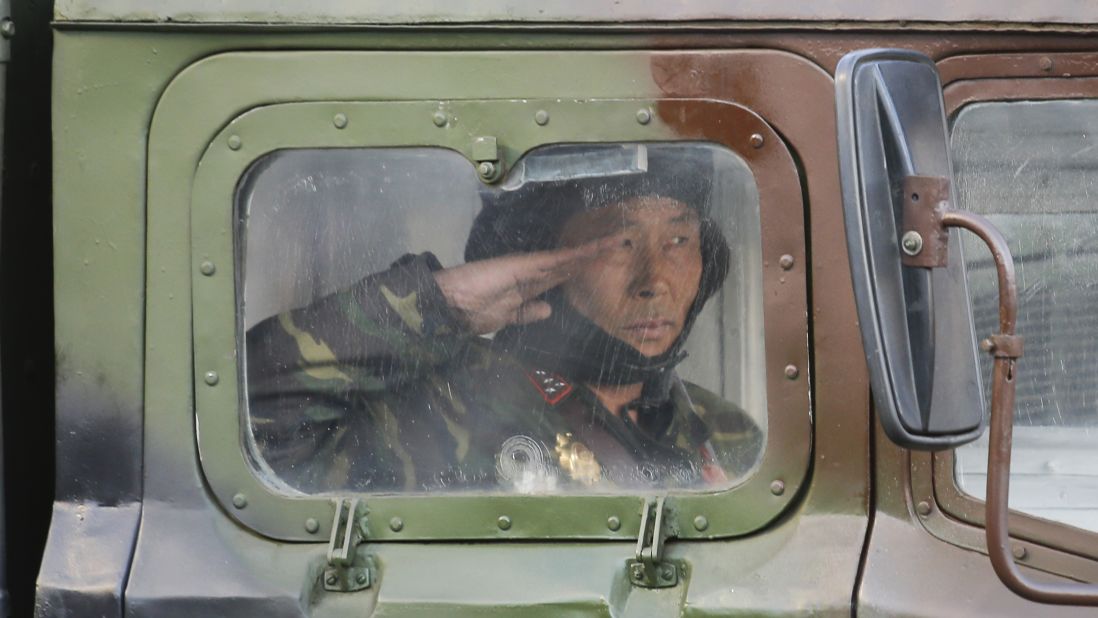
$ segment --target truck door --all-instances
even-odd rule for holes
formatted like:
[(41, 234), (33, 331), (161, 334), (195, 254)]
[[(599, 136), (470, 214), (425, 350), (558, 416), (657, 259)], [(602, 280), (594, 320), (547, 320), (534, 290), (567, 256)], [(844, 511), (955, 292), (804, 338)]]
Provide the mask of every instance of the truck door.
[[(952, 57), (939, 62), (957, 207), (984, 215), (1005, 234), (1018, 271), (1018, 333), (1025, 337), (1026, 351), (1017, 366), (1014, 419), (1009, 520), (1012, 560), (1034, 582), (1094, 581), (1098, 577), (1092, 480), (1095, 462), (1088, 433), (1095, 420), (1089, 401), (1092, 380), (1087, 377), (1089, 301), (1090, 278), (1088, 164), (1092, 59), (1086, 54), (1013, 54)], [(859, 594), (860, 610), (870, 614), (919, 611), (929, 615), (982, 612), (1081, 615), (1093, 611), (1079, 606), (1032, 603), (1003, 586), (986, 557), (984, 494), (989, 474), (988, 435), (961, 447), (930, 452), (903, 451), (878, 432), (877, 467), (878, 487), (905, 476), (911, 480), (906, 493), (881, 491)], [(968, 297), (951, 304), (934, 300), (933, 312), (966, 312), (970, 302), (975, 318), (975, 331), (981, 338), (999, 331), (1000, 305), (995, 262), (981, 242), (972, 235), (950, 254), (964, 262)], [(991, 385), (991, 359), (981, 352), (984, 384)], [(891, 555), (899, 545), (910, 549), (909, 560)], [(1086, 587), (1074, 584), (1060, 590), (1083, 591)]]
[[(125, 604), (136, 615), (166, 611), (251, 612), (259, 606), (280, 612), (470, 612), (488, 605), (599, 614), (651, 610), (747, 613), (848, 612), (866, 527), (867, 389), (852, 311), (843, 247), (832, 131), (831, 78), (813, 64), (785, 52), (733, 50), (718, 52), (236, 52), (211, 55), (185, 68), (162, 93), (149, 127), (144, 500)], [(304, 459), (292, 452), (345, 431), (324, 404), (298, 406), (302, 421), (278, 430), (256, 407), (258, 389), (249, 331), (274, 318), (301, 358), (324, 359), (339, 342), (312, 335), (290, 312), (336, 294), (410, 252), (433, 251), (443, 267), (456, 267), (481, 203), (529, 182), (616, 173), (668, 154), (703, 162), (720, 198), (713, 216), (731, 246), (730, 274), (714, 305), (698, 316), (681, 375), (741, 407), (764, 436), (741, 473), (707, 489), (654, 484), (588, 491), (573, 482), (590, 474), (588, 456), (569, 434), (544, 447), (515, 438), (496, 472), (509, 483), (487, 485), (466, 469), (416, 476), (420, 455), (398, 417), (388, 417), (389, 464), (347, 457), (363, 433)], [(389, 304), (417, 334), (442, 326), (419, 314), (412, 291), (393, 288)], [(461, 428), (434, 416), (436, 448), (471, 449)], [(554, 483), (524, 475), (543, 456), (559, 460), (572, 477)], [(321, 361), (307, 379), (358, 380)], [(453, 384), (440, 382), (432, 395), (451, 401)], [(562, 384), (534, 384), (550, 402)]]

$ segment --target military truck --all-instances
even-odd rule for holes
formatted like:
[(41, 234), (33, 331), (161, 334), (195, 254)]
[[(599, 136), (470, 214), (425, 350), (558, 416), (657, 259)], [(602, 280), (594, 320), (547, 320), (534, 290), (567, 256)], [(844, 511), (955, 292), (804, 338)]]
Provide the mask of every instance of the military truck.
[[(5, 128), (3, 377), (7, 577), (14, 616), (341, 616), (1092, 615), (1098, 602), (1098, 390), (1095, 379), (1096, 215), (1089, 193), (1098, 165), (1098, 60), (1092, 7), (1068, 0), (1013, 6), (966, 2), (769, 2), (459, 3), (59, 0), (17, 3), (0, 31), (11, 50)], [(636, 467), (612, 479), (597, 447), (562, 429), (555, 443), (516, 433), (476, 467), (423, 463), (443, 451), (463, 462), (482, 440), (447, 412), (497, 379), (459, 383), (429, 372), (430, 396), (400, 398), (451, 323), (431, 320), (422, 302), (429, 289), (365, 285), (385, 298), (383, 324), (353, 303), (340, 306), (357, 331), (327, 339), (305, 325), (301, 312), (352, 292), (407, 253), (435, 255), (428, 275), (472, 265), (469, 236), (484, 212), (509, 199), (553, 227), (556, 203), (527, 187), (586, 187), (646, 177), (671, 159), (668, 183), (707, 190), (703, 208), (678, 197), (679, 215), (723, 237), (728, 268), (704, 309), (695, 300), (685, 329), (673, 315), (630, 325), (644, 342), (673, 328), (676, 376), (715, 451), (704, 465), (662, 469), (636, 446)], [(274, 364), (299, 376), (273, 417), (261, 408), (254, 332), (273, 323), (298, 356)], [(589, 382), (532, 367), (523, 394), (542, 397), (540, 421), (570, 392), (604, 393)], [(347, 364), (340, 352), (361, 330), (398, 352)], [(757, 429), (757, 449), (747, 453), (720, 438)], [(462, 340), (492, 351), (505, 338), (478, 330)], [(729, 428), (709, 413), (728, 404), (747, 420)], [(643, 195), (679, 195), (657, 184)], [(424, 348), (413, 364), (398, 351)]]

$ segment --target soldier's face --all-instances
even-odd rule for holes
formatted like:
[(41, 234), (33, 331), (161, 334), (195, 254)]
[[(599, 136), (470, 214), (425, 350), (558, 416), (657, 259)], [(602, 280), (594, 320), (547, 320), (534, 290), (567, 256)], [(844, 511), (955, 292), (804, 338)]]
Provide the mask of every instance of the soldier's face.
[(682, 331), (687, 315), (699, 289), (702, 267), (699, 220), (696, 211), (673, 199), (646, 196), (576, 215), (565, 224), (561, 236), (561, 245), (570, 246), (617, 233), (621, 240), (562, 286), (565, 296), (573, 307), (608, 333), (628, 343), (646, 356), (655, 356), (667, 351)]

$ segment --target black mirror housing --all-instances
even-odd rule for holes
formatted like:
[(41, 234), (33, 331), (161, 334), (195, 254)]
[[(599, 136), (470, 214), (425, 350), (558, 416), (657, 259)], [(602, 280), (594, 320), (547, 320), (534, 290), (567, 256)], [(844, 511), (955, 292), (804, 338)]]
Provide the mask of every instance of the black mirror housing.
[(958, 232), (952, 230), (935, 240), (916, 214), (934, 211), (914, 207), (919, 200), (953, 204), (947, 128), (940, 82), (934, 63), (921, 53), (904, 50), (865, 50), (846, 55), (839, 64), (836, 76), (839, 152), (846, 232), (860, 325), (877, 413), (889, 438), (903, 447), (922, 450), (947, 450), (974, 440), (985, 430), (986, 422), (973, 325)]

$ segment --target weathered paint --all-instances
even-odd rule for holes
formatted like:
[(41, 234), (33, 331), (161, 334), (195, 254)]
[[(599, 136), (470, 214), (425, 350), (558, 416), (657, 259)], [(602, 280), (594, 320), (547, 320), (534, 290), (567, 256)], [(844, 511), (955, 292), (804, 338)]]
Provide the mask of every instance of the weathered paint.
[[(62, 501), (113, 499), (127, 508), (142, 498), (140, 532), (134, 545), (132, 523), (100, 532), (118, 551), (97, 565), (64, 559), (81, 553), (79, 540), (59, 533), (50, 549), (42, 581), (57, 583), (39, 599), (45, 607), (91, 582), (108, 593), (103, 614), (122, 614), (121, 590), (130, 614), (298, 615), (303, 613), (354, 614), (375, 605), (386, 614), (416, 615), (427, 609), (480, 616), (489, 608), (507, 615), (602, 615), (685, 604), (687, 615), (850, 613), (854, 601), (871, 611), (943, 613), (993, 595), (1003, 612), (1030, 613), (1040, 609), (1011, 597), (994, 578), (984, 555), (952, 546), (925, 532), (910, 511), (905, 453), (886, 445), (877, 451), (877, 501), (882, 510), (869, 543), (860, 585), (855, 584), (869, 520), (868, 394), (854, 320), (838, 201), (829, 75), (793, 54), (767, 71), (746, 75), (716, 54), (698, 53), (684, 63), (663, 65), (637, 53), (645, 61), (583, 65), (569, 73), (566, 88), (549, 89), (544, 74), (521, 64), (522, 53), (500, 63), (491, 75), (533, 95), (579, 97), (616, 92), (622, 96), (701, 96), (740, 100), (754, 108), (771, 105), (764, 117), (786, 141), (803, 172), (812, 252), (805, 256), (811, 272), (815, 437), (810, 485), (797, 498), (797, 507), (765, 530), (736, 540), (670, 543), (669, 554), (690, 560), (695, 568), (684, 599), (648, 595), (620, 586), (620, 571), (633, 543), (366, 544), (381, 562), (382, 582), (367, 592), (350, 595), (323, 594), (312, 585), (324, 553), (320, 544), (277, 543), (259, 537), (227, 518), (205, 486), (194, 447), (191, 300), (186, 283), (198, 256), (190, 255), (188, 212), (146, 211), (147, 161), (175, 180), (188, 181), (205, 144), (167, 142), (150, 152), (147, 134), (165, 87), (191, 64), (222, 51), (292, 49), (721, 47), (746, 45), (796, 49), (827, 70), (846, 49), (902, 43), (944, 56), (966, 50), (1015, 49), (1033, 44), (1068, 49), (1092, 44), (1078, 38), (951, 38), (938, 35), (725, 34), (689, 36), (492, 32), (285, 33), (86, 32), (58, 30), (55, 118), (55, 210), (59, 349), (66, 353), (59, 370), (59, 449), (68, 453), (74, 439), (90, 444), (114, 422), (122, 422), (124, 440), (98, 447), (113, 454), (104, 466), (90, 471), (77, 458), (59, 461), (59, 478), (78, 478)], [(481, 74), (458, 69), (437, 83), (414, 83), (378, 95), (436, 98), (438, 89), (460, 89)], [(227, 74), (215, 85), (240, 105), (221, 109), (225, 121), (249, 108), (248, 76)], [(319, 74), (291, 87), (290, 100), (306, 99), (313, 87), (333, 87)], [(926, 604), (925, 571), (934, 571), (938, 605)], [(68, 579), (52, 578), (61, 564), (70, 568)], [(797, 98), (810, 104), (800, 108), (780, 105)], [(972, 584), (959, 574), (980, 572)]]
[(409, 2), (322, 0), (306, 3), (274, 3), (257, 0), (238, 0), (228, 5), (218, 0), (174, 0), (157, 2), (155, 8), (139, 0), (59, 0), (54, 7), (58, 21), (105, 21), (332, 24), (405, 24), (513, 22), (637, 22), (726, 20), (896, 22), (901, 21), (950, 22), (997, 22), (1087, 24), (1098, 21), (1098, 13), (1091, 3), (1080, 0), (1050, 0), (1040, 3), (990, 3), (932, 0), (916, 3), (897, 1), (836, 0), (825, 3), (807, 3), (794, 0), (750, 0), (733, 3), (719, 0), (689, 0), (673, 3), (655, 3), (642, 0), (624, 0), (612, 3), (556, 0), (533, 4), (514, 0), (483, 0), (473, 5), (436, 0)]

